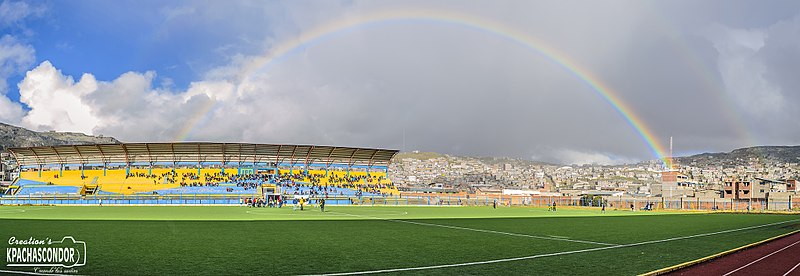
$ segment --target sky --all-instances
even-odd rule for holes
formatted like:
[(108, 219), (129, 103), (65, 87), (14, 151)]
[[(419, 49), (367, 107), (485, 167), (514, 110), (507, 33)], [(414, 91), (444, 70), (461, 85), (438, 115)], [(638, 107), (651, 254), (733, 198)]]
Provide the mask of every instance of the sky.
[[(668, 148), (669, 137), (674, 137), (674, 155), (726, 151), (751, 145), (800, 145), (800, 45), (800, 1), (468, 1), (25, 1), (1, 0), (0, 5), (0, 121), (40, 131), (53, 130), (112, 136), (127, 142), (197, 141), (314, 144), (430, 151), (459, 155), (510, 157), (568, 164), (616, 164), (658, 159), (653, 147)], [(627, 106), (627, 114), (621, 113), (615, 104)], [(617, 102), (609, 102), (602, 92), (612, 95)]]

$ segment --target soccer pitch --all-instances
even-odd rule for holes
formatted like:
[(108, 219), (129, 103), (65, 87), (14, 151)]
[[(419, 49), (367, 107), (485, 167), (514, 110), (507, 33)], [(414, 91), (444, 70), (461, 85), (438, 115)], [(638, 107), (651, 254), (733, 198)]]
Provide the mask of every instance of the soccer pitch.
[[(290, 205), (280, 208), (215, 207), (73, 206), (1, 206), (0, 211), (0, 237), (7, 248), (9, 238), (45, 237), (56, 238), (70, 236), (87, 243), (87, 265), (77, 268), (79, 275), (147, 275), (180, 274), (224, 275), (237, 274), (304, 274), (367, 273), (434, 274), (603, 274), (628, 275), (642, 273), (695, 259), (800, 229), (800, 218), (796, 215), (777, 215), (641, 212), (608, 210), (604, 215), (597, 209), (561, 209), (554, 213), (541, 208), (441, 207), (389, 207), (329, 206), (323, 214), (317, 207), (294, 211)], [(3, 266), (2, 271), (16, 270)]]

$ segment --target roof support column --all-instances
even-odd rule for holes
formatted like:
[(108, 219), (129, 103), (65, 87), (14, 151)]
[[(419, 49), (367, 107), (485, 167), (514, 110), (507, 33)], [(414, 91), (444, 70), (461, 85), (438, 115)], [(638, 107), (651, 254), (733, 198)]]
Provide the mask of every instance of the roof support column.
[(63, 166), (64, 168), (63, 162), (61, 165), (60, 163), (59, 176), (59, 177), (63, 177)]
[(103, 164), (103, 176), (106, 176), (107, 172), (107, 164), (109, 163), (105, 162)]
[(43, 165), (41, 163), (39, 166), (38, 175), (40, 179), (42, 176)]

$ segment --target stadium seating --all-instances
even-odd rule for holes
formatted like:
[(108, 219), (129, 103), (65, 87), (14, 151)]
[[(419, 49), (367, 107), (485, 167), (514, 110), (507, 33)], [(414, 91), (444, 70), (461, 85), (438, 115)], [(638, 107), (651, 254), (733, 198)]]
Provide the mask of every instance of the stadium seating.
[(280, 171), (280, 175), (289, 175), (301, 177), (296, 181), (306, 182), (323, 185), (332, 185), (349, 183), (356, 184), (371, 184), (375, 185), (379, 184), (388, 185), (392, 184), (384, 172), (378, 172), (352, 171), (350, 172), (338, 170), (332, 170), (327, 172), (324, 170), (308, 170), (307, 174), (304, 170), (288, 170), (284, 169)]
[[(50, 184), (62, 186), (68, 186), (80, 188), (86, 186), (99, 186), (99, 192), (119, 194), (133, 194), (178, 188), (184, 185), (202, 185), (208, 183), (219, 183), (206, 175), (221, 175), (222, 169), (202, 169), (199, 176), (196, 169), (177, 169), (159, 168), (157, 169), (131, 169), (128, 175), (125, 170), (120, 169), (112, 170), (90, 170), (80, 171), (66, 170), (62, 172), (56, 171), (44, 171), (39, 177), (39, 173), (34, 171), (22, 172), (19, 180), (17, 181), (18, 185), (37, 184)], [(225, 170), (226, 175), (235, 175), (237, 170)]]
[(15, 185), (19, 186), (32, 185), (43, 185), (47, 183), (32, 180), (24, 179), (19, 179), (16, 183), (15, 181)]
[[(281, 186), (281, 192), (286, 195), (312, 195), (310, 194), (324, 195), (325, 191), (309, 186), (301, 185), (295, 186)], [(334, 190), (327, 191), (329, 196), (345, 196), (349, 197), (356, 196), (381, 196), (381, 194), (361, 191), (361, 193), (357, 190), (352, 189), (348, 188), (331, 188)]]
[[(250, 189), (246, 189), (243, 187), (236, 186), (235, 184), (221, 184), (218, 186), (190, 186), (152, 191), (160, 195), (191, 194), (206, 195), (210, 194), (221, 195), (219, 194), (226, 195), (251, 194), (257, 193), (257, 190), (252, 188)], [(140, 193), (143, 194), (149, 194), (153, 192), (148, 193)]]
[[(135, 168), (128, 171), (121, 169), (74, 171), (76, 170), (65, 170), (61, 172), (54, 170), (40, 172), (30, 171), (22, 172), (16, 184), (21, 187), (32, 186), (37, 189), (22, 189), (17, 193), (30, 194), (85, 194), (108, 195), (112, 194), (135, 195), (184, 195), (188, 194), (205, 195), (244, 195), (261, 193), (259, 186), (265, 184), (278, 184), (282, 193), (287, 195), (300, 194), (323, 194), (327, 192), (329, 196), (371, 196), (396, 195), (400, 193), (387, 177), (385, 172), (346, 171), (334, 170), (327, 172), (323, 170), (279, 170), (278, 176), (258, 174), (238, 175), (238, 169), (226, 169), (223, 175), (223, 170), (218, 168), (201, 169), (187, 168), (172, 169), (168, 168), (157, 168), (149, 169)], [(51, 187), (38, 189), (42, 186)]]
[(306, 172), (303, 170), (280, 170), (280, 180), (284, 183), (291, 183), (304, 184), (314, 186), (330, 186), (348, 189), (354, 191), (369, 191), (370, 194), (377, 195), (383, 194), (388, 195), (397, 195), (399, 192), (388, 178), (385, 172), (378, 172), (352, 171), (348, 173), (347, 171), (333, 170), (327, 172), (323, 170), (309, 170)]
[(22, 186), (18, 192), (14, 195), (20, 196), (31, 195), (53, 195), (68, 194), (77, 195), (81, 187), (69, 186), (45, 185), (27, 184), (29, 185)]

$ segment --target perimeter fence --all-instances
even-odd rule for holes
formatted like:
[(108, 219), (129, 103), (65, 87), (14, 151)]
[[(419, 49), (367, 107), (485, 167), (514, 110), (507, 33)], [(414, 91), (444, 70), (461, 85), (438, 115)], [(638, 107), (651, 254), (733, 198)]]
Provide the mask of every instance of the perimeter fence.
[[(429, 195), (369, 196), (333, 196), (326, 198), (326, 205), (392, 206), (455, 206), (546, 207), (554, 206), (563, 207), (573, 206), (600, 208), (603, 204), (609, 210), (617, 209), (637, 211), (666, 210), (731, 211), (800, 211), (800, 197), (792, 197), (777, 199), (738, 199), (681, 197), (681, 198), (645, 197), (581, 196), (529, 196), (507, 195), (450, 195), (433, 194)], [(241, 205), (245, 200), (257, 195), (207, 195), (191, 194), (187, 195), (48, 195), (0, 196), (0, 205), (165, 205)], [(283, 195), (283, 203), (289, 205), (294, 203), (293, 195)], [(317, 204), (320, 198), (312, 196), (307, 199), (308, 204)]]

